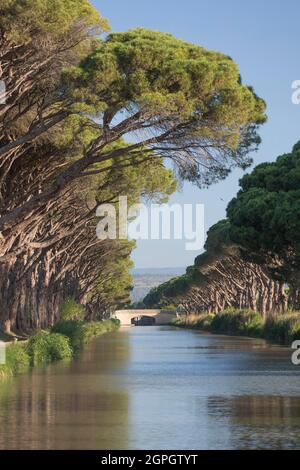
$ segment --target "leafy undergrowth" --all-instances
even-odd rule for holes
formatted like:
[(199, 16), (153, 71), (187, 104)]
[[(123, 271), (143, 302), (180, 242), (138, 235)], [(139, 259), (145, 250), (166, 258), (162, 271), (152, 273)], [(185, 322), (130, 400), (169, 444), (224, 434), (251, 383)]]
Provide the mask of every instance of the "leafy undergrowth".
[(293, 340), (300, 339), (300, 313), (295, 312), (287, 314), (270, 317), (265, 323), (259, 313), (248, 310), (241, 310), (231, 309), (217, 314), (202, 314), (196, 315), (194, 314), (180, 317), (173, 322), (174, 326), (189, 328), (193, 328), (208, 331), (215, 333), (233, 335), (246, 336), (258, 338), (264, 338), (282, 344), (290, 344)]
[(74, 356), (88, 341), (104, 333), (117, 330), (119, 327), (119, 320), (112, 319), (103, 321), (86, 323), (80, 320), (62, 320), (55, 325), (50, 331), (41, 331), (30, 337), (28, 341), (10, 344), (5, 347), (6, 351), (6, 359), (5, 364), (0, 365), (0, 378), (4, 378), (10, 376), (26, 371), (33, 366), (47, 364), (62, 360), (68, 360)]
[(26, 351), (29, 356), (31, 365), (35, 365), (46, 364), (57, 361), (71, 358), (73, 354), (69, 338), (61, 334), (55, 333), (51, 333), (47, 331), (42, 331), (29, 339), (28, 343), (26, 346)]
[(289, 314), (283, 315), (276, 318), (271, 318), (266, 321), (264, 329), (264, 337), (282, 344), (289, 344), (295, 340), (300, 339), (300, 312), (294, 312)]
[(120, 324), (118, 320), (114, 319), (97, 322), (85, 322), (78, 320), (62, 320), (57, 323), (52, 329), (52, 333), (58, 333), (65, 336), (69, 339), (71, 346), (74, 352), (75, 352), (82, 348), (84, 344), (88, 342), (91, 339), (105, 333), (117, 330)]
[(0, 378), (5, 378), (5, 377), (14, 375), (21, 372), (25, 371), (29, 368), (30, 364), (30, 359), (29, 355), (26, 350), (25, 343), (13, 343), (5, 348), (6, 357), (5, 364), (0, 364)]

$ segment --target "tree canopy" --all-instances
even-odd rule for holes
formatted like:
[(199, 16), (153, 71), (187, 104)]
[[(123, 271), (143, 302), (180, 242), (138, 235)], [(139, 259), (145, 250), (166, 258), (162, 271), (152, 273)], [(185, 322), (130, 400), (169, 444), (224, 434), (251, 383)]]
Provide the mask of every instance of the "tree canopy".
[(233, 240), (246, 250), (249, 256), (263, 263), (267, 264), (273, 275), (293, 284), (299, 285), (300, 257), (300, 144), (296, 143), (291, 153), (280, 156), (276, 161), (259, 165), (249, 174), (244, 176), (240, 181), (241, 189), (236, 197), (230, 203), (227, 210), (230, 226), (230, 235)]
[(186, 305), (188, 309), (213, 311), (218, 312), (220, 305), (225, 306), (245, 307), (260, 311), (264, 314), (285, 311), (289, 308), (298, 308), (300, 291), (300, 145), (298, 141), (290, 153), (279, 156), (274, 162), (267, 162), (259, 165), (250, 173), (245, 175), (240, 181), (241, 188), (237, 195), (229, 204), (227, 210), (228, 219), (219, 222), (209, 229), (205, 247), (205, 252), (197, 257), (193, 266), (188, 269), (185, 275), (170, 281), (152, 290), (144, 300), (147, 305), (160, 305), (173, 299)]
[[(247, 167), (251, 161), (249, 154), (259, 143), (258, 128), (265, 120), (265, 104), (250, 87), (243, 84), (236, 63), (227, 56), (178, 39), (170, 34), (140, 29), (100, 36), (110, 28), (107, 22), (88, 0), (1, 0), (0, 5), (0, 78), (6, 85), (5, 103), (0, 105), (0, 290), (2, 301), (0, 324), (25, 329), (47, 327), (57, 319), (61, 302), (73, 296), (75, 300), (87, 306), (90, 318), (105, 314), (115, 303), (127, 304), (132, 280), (129, 273), (132, 243), (118, 240), (97, 240), (96, 235), (96, 209), (99, 204), (109, 202), (116, 204), (119, 195), (127, 195), (130, 203), (149, 197), (159, 202), (166, 200), (176, 187), (176, 179), (187, 179), (200, 186), (206, 186), (225, 177), (234, 166)], [(164, 165), (168, 158), (173, 164), (172, 171)]]
[(249, 309), (260, 312), (265, 317), (269, 312), (282, 312), (287, 310), (289, 302), (295, 299), (286, 295), (284, 283), (278, 281), (271, 278), (265, 266), (245, 259), (241, 247), (233, 242), (230, 238), (230, 224), (228, 220), (222, 220), (209, 229), (205, 246), (205, 252), (197, 256), (193, 266), (188, 267), (185, 274), (164, 283), (152, 289), (143, 301), (147, 307), (163, 307), (171, 303), (183, 306), (187, 313), (218, 313), (228, 308)]
[[(178, 164), (180, 175), (202, 185), (225, 177), (234, 165), (245, 167), (250, 163), (248, 152), (256, 148), (259, 141), (256, 128), (265, 121), (265, 105), (262, 99), (258, 98), (250, 87), (243, 85), (235, 62), (227, 56), (178, 39), (169, 34), (142, 29), (137, 29), (124, 33), (112, 33), (104, 40), (100, 40), (96, 49), (76, 67), (67, 70), (63, 76), (63, 81), (73, 98), (80, 98), (89, 111), (94, 110), (95, 114), (103, 112), (103, 128), (107, 138), (117, 138), (121, 134), (135, 133), (141, 144), (149, 146), (159, 154), (172, 159)], [(121, 122), (109, 129), (115, 118)]]

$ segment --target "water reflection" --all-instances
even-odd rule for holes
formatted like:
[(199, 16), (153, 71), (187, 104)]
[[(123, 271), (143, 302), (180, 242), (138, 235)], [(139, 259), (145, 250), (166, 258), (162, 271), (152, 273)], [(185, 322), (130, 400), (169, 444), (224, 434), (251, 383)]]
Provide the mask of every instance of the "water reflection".
[(261, 340), (217, 336), (167, 327), (132, 327), (116, 333), (105, 335), (88, 346), (81, 357), (70, 363), (62, 363), (43, 369), (38, 369), (0, 385), (0, 449), (201, 449), (243, 448), (300, 448), (300, 368), (291, 365), (289, 348), (273, 346)]
[(228, 427), (228, 438), (225, 445), (229, 448), (238, 448), (242, 449), (253, 448), (269, 449), (284, 448), (300, 448), (299, 424), (300, 420), (300, 397), (281, 396), (263, 395), (261, 396), (240, 396), (228, 398), (220, 397), (209, 397), (207, 403), (208, 413), (211, 419), (216, 421), (219, 425)]
[(0, 386), (0, 449), (63, 449), (126, 448), (128, 444), (126, 432), (128, 427), (128, 394), (118, 379), (117, 371), (128, 358), (128, 342), (125, 336), (119, 336), (109, 335), (105, 341), (105, 350), (103, 342), (94, 342), (87, 348), (82, 356), (72, 363), (60, 364), (32, 372), (10, 381)]

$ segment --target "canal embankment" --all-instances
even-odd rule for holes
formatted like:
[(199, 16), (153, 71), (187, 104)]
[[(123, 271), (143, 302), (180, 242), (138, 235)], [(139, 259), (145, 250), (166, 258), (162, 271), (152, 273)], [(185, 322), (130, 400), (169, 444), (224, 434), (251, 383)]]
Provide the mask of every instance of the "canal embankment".
[(171, 323), (177, 327), (201, 330), (217, 334), (223, 334), (233, 336), (243, 336), (253, 338), (262, 338), (283, 345), (289, 345), (294, 341), (300, 339), (300, 312), (292, 312), (280, 315), (273, 315), (264, 320), (260, 313), (249, 310), (238, 310), (232, 309), (216, 314), (198, 314), (182, 315)]
[(57, 361), (68, 360), (75, 356), (83, 347), (87, 343), (92, 339), (97, 337), (105, 333), (114, 331), (119, 328), (119, 321), (115, 319), (100, 321), (87, 322), (74, 319), (60, 321), (49, 330), (43, 330), (29, 336), (27, 340), (2, 343), (5, 347), (5, 363), (0, 365), (0, 379), (6, 378), (26, 371), (32, 367), (40, 365), (46, 365)]

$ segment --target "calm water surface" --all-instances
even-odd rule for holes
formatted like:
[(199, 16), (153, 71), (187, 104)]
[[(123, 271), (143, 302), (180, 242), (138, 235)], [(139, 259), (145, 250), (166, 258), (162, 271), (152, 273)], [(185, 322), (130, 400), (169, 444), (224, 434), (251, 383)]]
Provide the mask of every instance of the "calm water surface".
[(300, 367), (293, 366), (290, 360), (291, 350), (267, 344), (262, 340), (220, 336), (159, 326), (153, 327), (134, 327), (104, 336), (90, 344), (78, 359), (69, 363), (60, 363), (44, 369), (38, 369), (0, 385), (0, 449), (221, 449), (268, 448), (300, 448)]

